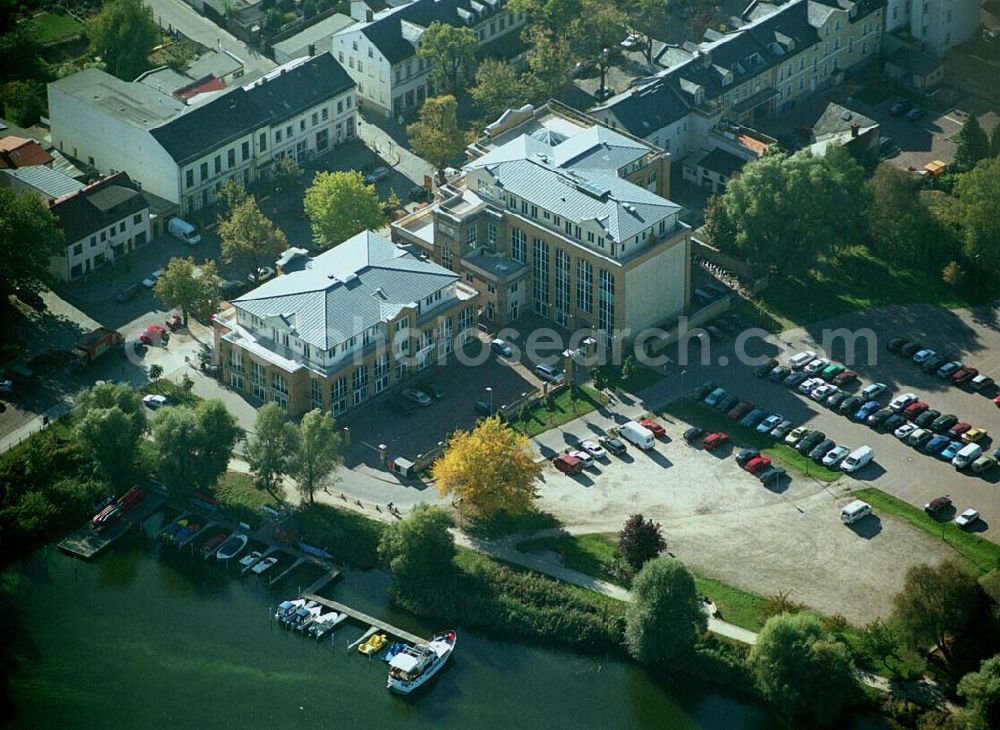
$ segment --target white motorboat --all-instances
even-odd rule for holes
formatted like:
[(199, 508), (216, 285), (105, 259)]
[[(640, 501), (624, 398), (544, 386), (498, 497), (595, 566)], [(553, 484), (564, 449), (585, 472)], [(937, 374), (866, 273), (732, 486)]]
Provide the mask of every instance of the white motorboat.
[(258, 575), (262, 574), (273, 566), (278, 562), (278, 558), (272, 556), (262, 560), (251, 568), (252, 572)]
[(240, 559), (239, 564), (240, 567), (247, 567), (253, 564), (258, 561), (263, 556), (259, 551), (254, 551)]
[(401, 694), (409, 694), (423, 685), (444, 667), (454, 648), (457, 638), (456, 631), (450, 630), (432, 638), (428, 643), (405, 648), (390, 660), (387, 687), (390, 691)]
[(239, 535), (235, 535), (226, 540), (220, 547), (216, 554), (216, 558), (220, 560), (228, 560), (234, 557), (242, 551), (247, 544), (249, 539), (245, 533)]
[(286, 617), (305, 605), (307, 600), (300, 598), (298, 599), (284, 601), (278, 605), (274, 615), (275, 620), (282, 620)]
[(322, 606), (311, 601), (310, 603), (296, 611), (285, 620), (290, 629), (301, 630), (305, 627), (322, 612)]
[(306, 632), (309, 636), (317, 640), (321, 639), (334, 629), (338, 625), (348, 618), (347, 614), (335, 612), (324, 614), (314, 619), (309, 625)]

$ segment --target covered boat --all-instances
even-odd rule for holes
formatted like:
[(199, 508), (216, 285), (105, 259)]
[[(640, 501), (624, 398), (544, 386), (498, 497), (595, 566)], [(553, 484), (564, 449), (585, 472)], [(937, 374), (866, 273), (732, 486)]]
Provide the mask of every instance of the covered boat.
[(387, 687), (390, 691), (401, 694), (408, 694), (419, 688), (444, 667), (454, 648), (457, 638), (456, 632), (451, 630), (437, 635), (428, 643), (405, 648), (390, 659)]

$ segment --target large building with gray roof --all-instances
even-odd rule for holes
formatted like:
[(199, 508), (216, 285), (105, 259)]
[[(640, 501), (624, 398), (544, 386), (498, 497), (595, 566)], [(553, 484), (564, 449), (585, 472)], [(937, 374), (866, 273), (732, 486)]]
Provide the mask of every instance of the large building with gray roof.
[(255, 400), (277, 402), (292, 416), (317, 407), (336, 416), (381, 396), (416, 373), (448, 356), (456, 346), (463, 344), (476, 323), (478, 294), (455, 273), (429, 260), (421, 253), (367, 230), (329, 250), (305, 261), (303, 266), (275, 278), (231, 302), (232, 306), (214, 317), (216, 349), (225, 382)]
[(354, 82), (329, 52), (313, 57), (296, 59), (243, 86), (202, 88), (196, 95), (165, 91), (141, 82), (124, 82), (98, 69), (85, 69), (48, 85), (52, 141), (59, 150), (108, 174), (124, 170), (145, 190), (175, 204), (183, 215), (212, 206), (217, 192), (229, 179), (247, 184), (267, 175), (274, 160), (287, 156), (303, 163), (356, 136), (356, 103)]
[(633, 136), (611, 130), (580, 114), (563, 112), (557, 104), (537, 110), (529, 106), (506, 115), (469, 149), (470, 160), (461, 175), (443, 188), (438, 203), (393, 223), (393, 239), (419, 246), (444, 267), (461, 273), (480, 290), (483, 300), (482, 317), (492, 325), (506, 325), (528, 311), (572, 330), (594, 329), (606, 342), (632, 339), (643, 329), (671, 323), (688, 306), (690, 230), (680, 219), (681, 207), (656, 192), (668, 155)]

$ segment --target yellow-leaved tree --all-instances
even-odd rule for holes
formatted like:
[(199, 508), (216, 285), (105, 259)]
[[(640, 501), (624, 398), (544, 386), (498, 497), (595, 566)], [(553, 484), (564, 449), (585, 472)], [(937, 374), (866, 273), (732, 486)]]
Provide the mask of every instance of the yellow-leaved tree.
[(533, 460), (528, 438), (510, 428), (497, 417), (482, 419), (473, 431), (456, 431), (448, 439), (445, 453), (433, 464), (432, 473), (440, 493), (462, 499), (462, 511), (467, 515), (490, 518), (501, 511), (517, 515), (530, 509), (536, 495), (535, 486), (542, 467)]

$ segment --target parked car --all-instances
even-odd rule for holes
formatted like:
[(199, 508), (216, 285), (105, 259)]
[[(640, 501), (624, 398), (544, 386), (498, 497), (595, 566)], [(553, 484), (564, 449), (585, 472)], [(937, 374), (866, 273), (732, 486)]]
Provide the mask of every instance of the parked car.
[(949, 361), (947, 357), (939, 354), (932, 357), (925, 361), (920, 367), (926, 372), (931, 373), (935, 373), (938, 369)]
[(868, 385), (860, 392), (861, 397), (866, 400), (875, 400), (879, 398), (888, 391), (888, 386), (880, 382), (876, 382)]
[(829, 396), (824, 402), (825, 406), (833, 410), (837, 410), (846, 399), (852, 397), (850, 393), (840, 390)]
[(967, 509), (955, 518), (955, 523), (959, 528), (968, 529), (980, 520), (980, 516), (977, 510), (971, 509)]
[(703, 448), (707, 450), (713, 450), (727, 444), (730, 440), (730, 436), (725, 432), (714, 432), (705, 437), (702, 443)]
[(909, 342), (906, 338), (898, 337), (893, 337), (886, 343), (886, 348), (889, 352), (894, 353), (898, 352), (900, 348)]
[(707, 395), (717, 387), (716, 384), (710, 381), (706, 381), (695, 388), (690, 396), (696, 400), (701, 401), (705, 399)]
[(978, 392), (986, 389), (995, 384), (994, 378), (981, 374), (977, 374), (968, 384), (971, 390)]
[(152, 289), (156, 284), (158, 280), (162, 277), (164, 272), (161, 270), (157, 270), (152, 272), (149, 276), (142, 280), (141, 284), (147, 288)]
[(836, 446), (836, 447), (827, 452), (823, 458), (821, 463), (828, 468), (834, 468), (850, 453), (850, 449), (845, 446)]
[(972, 472), (981, 474), (990, 471), (996, 467), (998, 463), (997, 459), (988, 455), (981, 456), (973, 462), (970, 468)]
[(682, 437), (688, 444), (695, 444), (704, 437), (706, 433), (705, 429), (697, 427), (689, 427), (684, 433)]
[(777, 484), (784, 480), (787, 476), (787, 472), (784, 468), (771, 466), (757, 473), (757, 477), (764, 486), (772, 486)]
[(760, 450), (753, 448), (743, 448), (736, 454), (735, 459), (736, 461), (741, 467), (753, 459), (760, 455)]
[(969, 423), (960, 421), (950, 428), (946, 433), (950, 438), (959, 440), (965, 432), (971, 429), (973, 427)]
[(911, 421), (913, 421), (920, 415), (929, 409), (929, 404), (922, 401), (918, 401), (905, 407), (902, 412), (905, 418)]
[(419, 389), (411, 388), (402, 389), (401, 395), (405, 398), (422, 407), (430, 406), (433, 400), (425, 393)]
[(943, 379), (949, 379), (957, 370), (964, 368), (964, 364), (959, 361), (953, 360), (942, 365), (936, 372), (937, 376)]
[(952, 414), (945, 414), (937, 417), (932, 423), (930, 429), (936, 433), (944, 433), (958, 423), (958, 417)]
[(845, 369), (834, 376), (831, 382), (838, 387), (845, 387), (853, 384), (859, 381), (859, 376), (854, 370)]
[(382, 166), (378, 166), (366, 175), (364, 179), (366, 184), (370, 185), (375, 184), (388, 177), (390, 173), (389, 168)]
[(915, 341), (909, 341), (902, 345), (897, 352), (901, 357), (908, 358), (912, 358), (915, 353), (924, 349), (922, 343)]
[(811, 361), (816, 358), (816, 353), (813, 351), (803, 351), (797, 353), (788, 359), (788, 366), (793, 370), (801, 370)]
[(911, 122), (916, 122), (924, 116), (924, 112), (921, 108), (913, 107), (906, 115), (907, 120)]
[(128, 285), (115, 294), (115, 301), (118, 303), (125, 303), (139, 296), (142, 290), (139, 284), (132, 284)]
[(838, 391), (837, 387), (831, 384), (821, 384), (809, 393), (809, 397), (816, 402), (822, 402)]
[(933, 433), (926, 429), (916, 428), (906, 438), (905, 443), (913, 448), (920, 449), (934, 437)]
[(823, 378), (827, 382), (833, 382), (834, 379), (842, 373), (846, 371), (846, 367), (838, 363), (831, 363), (819, 373), (819, 377)]
[(616, 437), (608, 436), (602, 436), (598, 438), (598, 442), (606, 451), (616, 455), (617, 456), (623, 456), (627, 451), (627, 447), (624, 441)]
[(803, 367), (803, 371), (812, 376), (818, 376), (827, 367), (831, 364), (829, 360), (825, 358), (817, 357), (812, 360)]
[(803, 372), (800, 371), (796, 372), (792, 372), (781, 382), (786, 386), (790, 388), (796, 388), (810, 377)]
[(957, 440), (952, 440), (938, 455), (940, 459), (949, 462), (955, 457), (965, 444)]
[(900, 440), (904, 440), (914, 431), (918, 429), (913, 423), (905, 423), (898, 427), (894, 432), (894, 436)]
[(595, 62), (590, 59), (587, 59), (576, 62), (572, 70), (572, 74), (573, 78), (580, 78), (595, 67)]
[(753, 428), (765, 418), (766, 418), (768, 414), (766, 410), (761, 408), (755, 408), (743, 417), (740, 421), (741, 425), (749, 428)]
[(808, 454), (813, 448), (824, 440), (827, 436), (822, 431), (814, 430), (804, 436), (794, 447), (798, 451), (804, 454)]
[(578, 450), (572, 450), (568, 452), (570, 456), (579, 460), (585, 468), (590, 468), (594, 466), (594, 457), (584, 450), (576, 449)]
[(144, 405), (151, 410), (156, 410), (168, 404), (168, 398), (159, 394), (147, 394), (141, 398), (143, 405)]
[(826, 384), (819, 377), (812, 377), (799, 384), (798, 390), (800, 393), (808, 395), (815, 389)]
[(761, 472), (771, 466), (771, 458), (765, 455), (761, 455), (752, 459), (743, 465), (744, 470), (752, 474), (756, 474)]
[(264, 266), (258, 268), (253, 272), (248, 275), (247, 279), (251, 284), (260, 285), (274, 277), (276, 273), (275, 269), (269, 266)]
[(909, 102), (901, 100), (893, 104), (890, 108), (889, 112), (891, 116), (900, 116), (906, 113), (912, 109), (912, 106)]
[(826, 438), (821, 441), (808, 452), (809, 458), (820, 463), (828, 453), (836, 447), (836, 443), (832, 439)]
[(784, 420), (782, 416), (778, 414), (774, 414), (766, 417), (756, 426), (756, 431), (760, 433), (770, 433), (775, 428)]
[(704, 399), (704, 404), (711, 406), (717, 405), (727, 395), (727, 391), (720, 387), (710, 392)]
[(666, 432), (662, 425), (650, 418), (644, 418), (639, 420), (639, 424), (653, 433), (654, 437), (658, 438), (664, 436)]
[(900, 412), (912, 404), (919, 402), (919, 398), (915, 393), (910, 392), (895, 396), (889, 403), (889, 408), (894, 412)]
[(534, 366), (534, 373), (542, 380), (558, 385), (564, 382), (565, 378), (564, 374), (558, 369), (551, 365), (540, 363)]
[(957, 385), (964, 385), (970, 381), (980, 373), (976, 368), (970, 367), (961, 368), (951, 375), (951, 382)]
[(553, 466), (558, 470), (567, 475), (573, 475), (578, 474), (583, 471), (584, 465), (582, 461), (570, 454), (563, 453), (557, 456), (552, 460)]
[(587, 453), (594, 458), (607, 458), (607, 451), (598, 442), (588, 439), (586, 439), (581, 441), (579, 445), (581, 450)]
[(771, 437), (780, 440), (784, 439), (785, 437), (793, 427), (793, 423), (789, 420), (784, 420), (770, 432)]
[(773, 359), (768, 359), (767, 361), (754, 367), (752, 371), (755, 376), (759, 378), (762, 378), (766, 376), (774, 369), (778, 366), (778, 362)]
[(914, 419), (914, 423), (919, 427), (924, 428), (930, 428), (932, 423), (941, 415), (940, 411), (934, 409), (930, 409), (923, 412)]
[(741, 401), (727, 413), (728, 417), (733, 420), (739, 421), (741, 419), (747, 414), (754, 409), (754, 403), (751, 401)]
[(714, 410), (720, 413), (729, 413), (740, 402), (738, 397), (734, 394), (729, 394), (715, 406)]
[(876, 430), (881, 430), (885, 424), (893, 415), (892, 411), (887, 408), (883, 408), (870, 415), (867, 422), (870, 427)]
[(927, 441), (922, 450), (927, 454), (935, 456), (941, 453), (951, 441), (945, 435), (937, 434)]
[(850, 396), (841, 403), (837, 410), (838, 413), (849, 416), (857, 412), (857, 410), (865, 403), (859, 396)]
[(490, 350), (494, 353), (505, 358), (512, 358), (514, 354), (513, 349), (507, 342), (501, 339), (493, 339), (490, 343)]
[(880, 402), (873, 400), (865, 403), (854, 413), (852, 420), (863, 423), (867, 421), (868, 418), (880, 409)]
[(988, 435), (987, 431), (982, 428), (975, 427), (969, 429), (962, 434), (961, 435), (961, 440), (966, 443), (979, 443), (987, 439)]
[(936, 351), (926, 348), (918, 351), (912, 356), (912, 361), (920, 366), (936, 355)]
[(777, 366), (768, 373), (768, 379), (774, 382), (782, 382), (793, 372), (788, 368), (784, 366)]
[(933, 499), (924, 505), (924, 511), (934, 517), (939, 518), (946, 513), (952, 508), (952, 501), (948, 495)]

